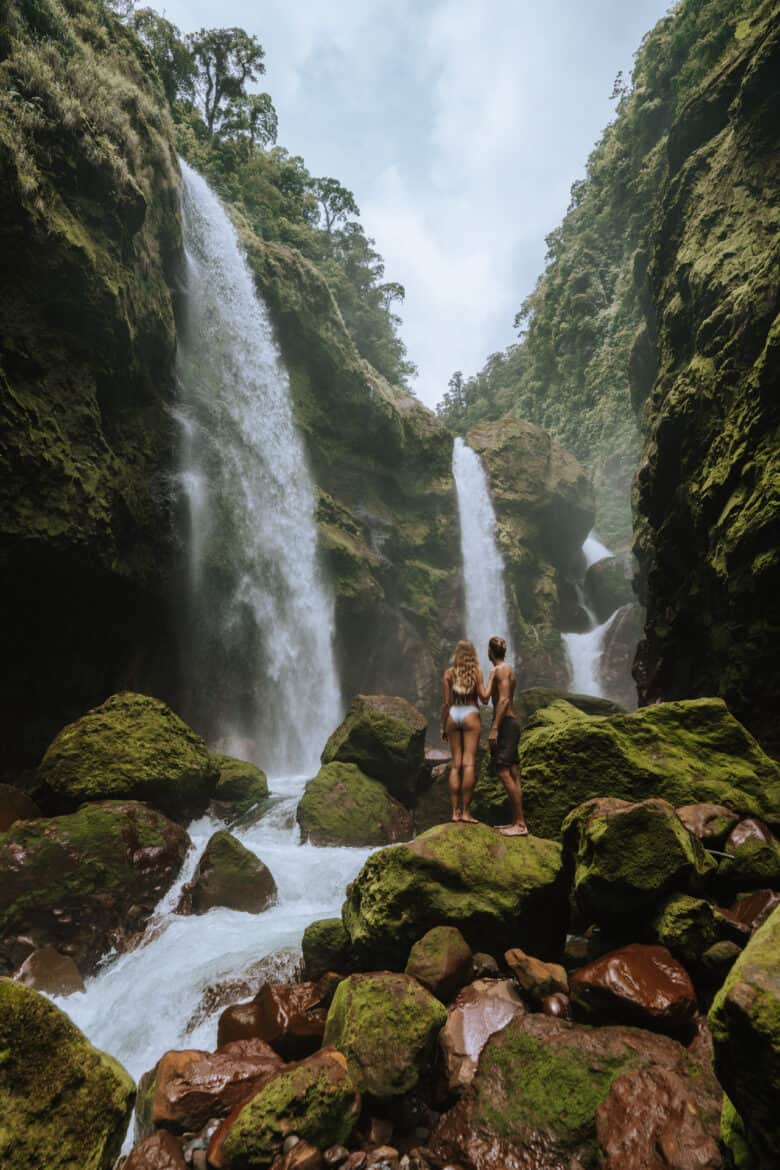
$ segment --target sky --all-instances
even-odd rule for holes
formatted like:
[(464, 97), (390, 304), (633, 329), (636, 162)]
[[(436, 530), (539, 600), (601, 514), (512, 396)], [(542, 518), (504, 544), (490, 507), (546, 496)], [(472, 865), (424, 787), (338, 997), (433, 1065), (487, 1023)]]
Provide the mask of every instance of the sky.
[(430, 406), (436, 405), (456, 368), (467, 376), (479, 370), (489, 355), (514, 341), (513, 318), (544, 267), (545, 236), (559, 223), (568, 206), (571, 184), (583, 175), (588, 155), (615, 111), (609, 95), (619, 69), (628, 77), (641, 38), (670, 7), (669, 0), (364, 0), (170, 0), (150, 1), (183, 31), (238, 25), (257, 36), (266, 50), (266, 73), (259, 88), (269, 91), (279, 114), (279, 144), (302, 156), (311, 174), (336, 178), (355, 194), (364, 228), (386, 261), (386, 278), (406, 287), (401, 334), (420, 373), (412, 388)]

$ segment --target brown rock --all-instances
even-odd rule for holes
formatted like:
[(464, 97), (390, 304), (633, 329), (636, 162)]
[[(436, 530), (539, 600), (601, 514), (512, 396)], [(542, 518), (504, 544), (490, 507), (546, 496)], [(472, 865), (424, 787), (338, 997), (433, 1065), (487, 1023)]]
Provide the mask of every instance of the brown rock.
[(472, 966), (471, 977), (475, 980), (481, 979), (500, 978), (500, 968), (496, 959), (491, 955), (484, 952), (475, 952), (472, 958)]
[(299, 1059), (316, 1051), (320, 1046), (333, 989), (322, 981), (294, 984), (264, 984), (252, 1001), (227, 1008), (220, 1016), (218, 1027), (218, 1046), (240, 1039), (259, 1039), (270, 1045), (286, 1060)]
[(41, 992), (56, 996), (65, 996), (85, 990), (85, 985), (78, 968), (72, 958), (62, 954), (52, 947), (43, 947), (33, 952), (23, 963), (15, 977), (20, 982)]
[(780, 901), (780, 893), (769, 889), (763, 889), (753, 892), (739, 895), (733, 905), (727, 911), (721, 908), (721, 912), (739, 924), (746, 926), (752, 933), (768, 918)]
[(200, 1051), (168, 1051), (157, 1065), (151, 1117), (153, 1125), (179, 1132), (197, 1132), (212, 1118), (223, 1117), (250, 1097), (283, 1066), (283, 1061), (268, 1045), (258, 1040), (241, 1040), (221, 1046), (214, 1054)]
[(35, 819), (42, 815), (40, 810), (33, 800), (21, 790), (11, 785), (0, 784), (0, 833), (7, 831), (16, 821)]
[(544, 998), (541, 1004), (542, 1012), (546, 1015), (568, 1020), (572, 1019), (571, 1004), (568, 995), (560, 993), (555, 993)]
[(300, 981), (300, 952), (292, 950), (281, 950), (251, 964), (243, 974), (206, 987), (187, 1024), (187, 1032), (192, 1031), (218, 1010), (251, 997), (265, 982), (282, 983), (294, 983)]
[(491, 1035), (502, 1028), (514, 1017), (525, 1012), (525, 1008), (511, 980), (495, 981), (476, 981), (460, 992), (450, 1009), (446, 1023), (439, 1034), (438, 1042), (448, 1089), (452, 1093), (461, 1093), (473, 1080), (480, 1054)]
[(324, 1150), (323, 1159), (327, 1167), (338, 1167), (348, 1160), (349, 1156), (349, 1152), (346, 1147), (339, 1145), (329, 1147), (325, 1152)]
[(280, 1170), (322, 1170), (323, 1164), (323, 1157), (320, 1149), (302, 1140), (295, 1144), (283, 1158), (280, 1164)]
[(430, 990), (440, 1000), (446, 1004), (469, 981), (472, 967), (472, 952), (459, 930), (450, 926), (439, 926), (430, 930), (412, 946), (406, 968), (406, 974), (411, 975)]
[(505, 961), (521, 991), (532, 1003), (539, 1004), (547, 997), (556, 994), (567, 995), (569, 990), (568, 977), (564, 968), (557, 964), (547, 963), (527, 954), (519, 948), (512, 948), (505, 953)]
[(738, 814), (724, 806), (710, 803), (698, 803), (678, 807), (675, 812), (688, 830), (701, 840), (705, 846), (717, 848), (724, 842), (729, 832), (739, 819)]
[(133, 1148), (122, 1170), (187, 1170), (187, 1165), (185, 1161), (180, 1143), (172, 1134), (163, 1130), (152, 1135)]
[(394, 1129), (393, 1122), (386, 1118), (376, 1117), (372, 1117), (370, 1123), (368, 1138), (369, 1142), (375, 1146), (383, 1146), (388, 1144), (392, 1138)]
[(362, 1170), (366, 1166), (368, 1154), (364, 1151), (354, 1151), (350, 1156), (345, 1165), (348, 1170)]
[(395, 1147), (386, 1146), (380, 1146), (369, 1152), (366, 1164), (367, 1168), (375, 1167), (378, 1170), (398, 1170), (399, 1160), (399, 1152)]
[(664, 946), (632, 944), (607, 954), (575, 972), (570, 976), (570, 993), (575, 1019), (599, 1023), (630, 1024), (674, 1035), (690, 1035), (697, 1006), (695, 990), (688, 974)]
[(236, 838), (225, 830), (220, 830), (210, 838), (200, 859), (192, 880), (183, 887), (177, 913), (186, 914), (202, 914), (217, 906), (250, 913), (259, 913), (275, 902), (277, 897), (276, 883), (268, 867)]

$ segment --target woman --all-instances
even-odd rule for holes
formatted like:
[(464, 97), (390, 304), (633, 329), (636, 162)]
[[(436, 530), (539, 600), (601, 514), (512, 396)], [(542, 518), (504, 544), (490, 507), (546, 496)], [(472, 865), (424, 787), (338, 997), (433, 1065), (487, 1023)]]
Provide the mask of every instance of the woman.
[(452, 810), (452, 822), (478, 823), (469, 811), (475, 783), (475, 762), (481, 727), (478, 704), (489, 702), (489, 690), (485, 688), (475, 648), (470, 641), (462, 640), (457, 643), (451, 665), (443, 674), (443, 701), (441, 719), (442, 740), (449, 742), (452, 756), (449, 780), (449, 787)]

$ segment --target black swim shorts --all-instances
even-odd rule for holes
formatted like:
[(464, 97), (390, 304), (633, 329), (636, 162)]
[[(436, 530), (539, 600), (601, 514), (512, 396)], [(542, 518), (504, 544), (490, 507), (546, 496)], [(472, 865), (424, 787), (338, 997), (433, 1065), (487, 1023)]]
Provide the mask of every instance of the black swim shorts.
[(502, 719), (498, 732), (497, 744), (493, 759), (493, 763), (497, 769), (510, 767), (517, 763), (517, 755), (520, 732), (519, 724), (514, 716), (506, 716)]

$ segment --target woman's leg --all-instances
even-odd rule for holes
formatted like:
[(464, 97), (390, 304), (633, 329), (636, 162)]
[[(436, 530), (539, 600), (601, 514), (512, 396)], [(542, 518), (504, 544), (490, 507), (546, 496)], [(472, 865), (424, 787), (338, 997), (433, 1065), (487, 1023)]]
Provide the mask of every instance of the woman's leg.
[(461, 820), (470, 823), (478, 823), (469, 811), (474, 789), (475, 779), (475, 763), (481, 728), (480, 718), (476, 711), (466, 716), (462, 728), (462, 788), (461, 792), (462, 800), (462, 809)]
[(461, 769), (463, 753), (463, 739), (460, 727), (452, 718), (448, 716), (447, 729), (447, 736), (452, 756), (449, 777), (449, 789), (453, 821), (459, 821), (461, 817)]

